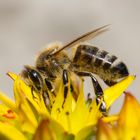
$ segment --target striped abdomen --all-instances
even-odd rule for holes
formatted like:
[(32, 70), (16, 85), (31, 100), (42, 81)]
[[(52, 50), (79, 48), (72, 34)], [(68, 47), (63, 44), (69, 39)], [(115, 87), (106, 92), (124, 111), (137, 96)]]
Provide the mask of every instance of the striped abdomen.
[(123, 62), (119, 61), (119, 60), (116, 56), (112, 55), (105, 51), (93, 46), (87, 45), (79, 45), (77, 48), (75, 55), (73, 59), (73, 63), (72, 63), (74, 72), (75, 71), (86, 71), (94, 73), (98, 75), (105, 81), (114, 81), (120, 78), (122, 78), (128, 75), (129, 74), (126, 66)]

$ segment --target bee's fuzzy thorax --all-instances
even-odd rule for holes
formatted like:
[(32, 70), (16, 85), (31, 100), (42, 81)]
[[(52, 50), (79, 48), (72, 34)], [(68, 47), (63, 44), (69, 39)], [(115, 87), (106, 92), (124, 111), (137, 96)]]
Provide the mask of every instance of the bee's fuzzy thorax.
[(36, 61), (40, 55), (41, 54), (44, 52), (48, 52), (48, 53), (52, 51), (52, 50), (56, 50), (55, 51), (63, 46), (61, 42), (60, 41), (57, 41), (50, 43), (46, 45), (44, 46), (46, 47), (44, 47), (38, 52), (37, 53), (35, 56), (35, 63)]

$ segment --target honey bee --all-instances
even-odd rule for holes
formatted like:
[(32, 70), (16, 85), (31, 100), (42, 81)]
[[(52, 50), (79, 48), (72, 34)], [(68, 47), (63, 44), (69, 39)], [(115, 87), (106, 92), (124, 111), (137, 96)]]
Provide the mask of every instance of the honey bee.
[[(55, 96), (56, 96), (54, 84), (56, 79), (62, 77), (64, 85), (64, 98), (66, 98), (68, 89), (68, 74), (72, 72), (81, 77), (82, 76), (87, 76), (91, 77), (93, 85), (95, 92), (97, 105), (99, 103), (103, 97), (103, 91), (100, 85), (97, 80), (94, 76), (93, 74), (95, 74), (99, 76), (108, 86), (110, 86), (114, 84), (121, 78), (123, 78), (129, 75), (129, 73), (126, 64), (121, 61), (114, 55), (112, 55), (106, 51), (92, 45), (84, 43), (87, 41), (99, 35), (107, 30), (108, 25), (105, 25), (105, 26), (98, 28), (79, 37), (64, 46), (60, 44), (54, 44), (50, 47), (47, 48), (47, 49), (40, 53), (36, 60), (35, 66), (25, 66), (23, 71), (21, 72), (21, 76), (22, 76), (26, 84), (30, 86), (32, 90), (41, 93), (47, 92), (47, 90), (51, 91), (51, 93)], [(102, 113), (106, 113), (106, 105), (104, 99), (103, 99), (100, 106), (100, 109)], [(75, 50), (72, 57), (70, 59), (68, 52), (64, 50), (67, 49), (72, 48), (73, 46)]]

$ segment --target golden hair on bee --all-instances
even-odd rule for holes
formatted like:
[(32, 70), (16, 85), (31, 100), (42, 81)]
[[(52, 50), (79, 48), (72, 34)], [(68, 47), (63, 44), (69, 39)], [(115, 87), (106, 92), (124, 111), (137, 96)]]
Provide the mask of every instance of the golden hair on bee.
[(58, 41), (57, 41), (50, 43), (46, 45), (44, 46), (46, 47), (44, 47), (36, 54), (35, 59), (35, 63), (36, 61), (41, 54), (45, 52), (47, 53), (45, 54), (49, 54), (53, 52), (54, 53), (55, 52), (62, 47), (62, 43)]

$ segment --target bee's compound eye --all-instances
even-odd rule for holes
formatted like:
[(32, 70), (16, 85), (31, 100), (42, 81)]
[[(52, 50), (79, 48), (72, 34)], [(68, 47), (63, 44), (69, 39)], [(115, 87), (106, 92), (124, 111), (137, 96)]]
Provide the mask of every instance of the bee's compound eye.
[(36, 71), (35, 70), (31, 70), (29, 73), (29, 77), (30, 79), (33, 83), (35, 87), (39, 90), (40, 90), (41, 86), (41, 78), (40, 74)]

